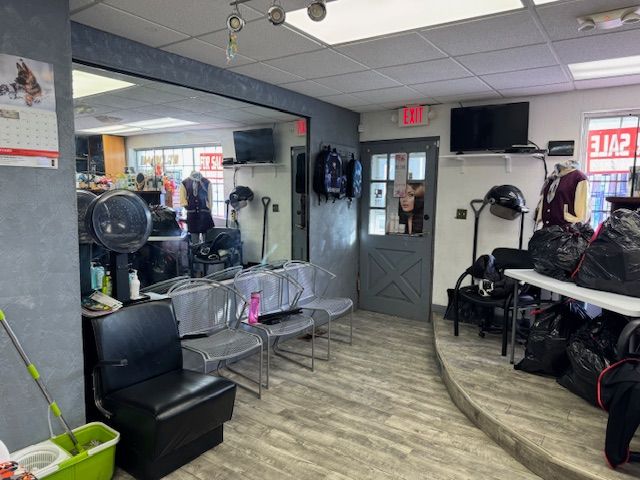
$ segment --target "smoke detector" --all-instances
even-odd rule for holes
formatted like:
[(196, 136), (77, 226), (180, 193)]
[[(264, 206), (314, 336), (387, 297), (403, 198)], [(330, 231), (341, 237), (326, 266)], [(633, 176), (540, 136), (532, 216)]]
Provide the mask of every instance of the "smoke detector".
[(587, 32), (595, 30), (605, 30), (617, 28), (628, 25), (636, 24), (640, 22), (640, 6), (633, 6), (620, 9), (583, 16), (577, 18), (578, 26), (578, 30), (582, 32)]

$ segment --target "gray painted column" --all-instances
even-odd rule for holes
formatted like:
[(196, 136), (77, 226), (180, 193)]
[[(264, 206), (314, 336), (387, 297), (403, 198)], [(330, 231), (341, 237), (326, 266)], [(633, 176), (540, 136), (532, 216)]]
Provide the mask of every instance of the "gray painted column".
[[(13, 54), (54, 64), (60, 157), (59, 170), (0, 166), (0, 306), (69, 422), (75, 427), (84, 422), (83, 367), (82, 353), (75, 189), (75, 149), (73, 137), (73, 104), (71, 98), (71, 56), (68, 0), (5, 0), (0, 3), (0, 53)], [(6, 336), (0, 331), (0, 437), (12, 451), (48, 438), (47, 406)], [(59, 432), (57, 422), (54, 428)]]

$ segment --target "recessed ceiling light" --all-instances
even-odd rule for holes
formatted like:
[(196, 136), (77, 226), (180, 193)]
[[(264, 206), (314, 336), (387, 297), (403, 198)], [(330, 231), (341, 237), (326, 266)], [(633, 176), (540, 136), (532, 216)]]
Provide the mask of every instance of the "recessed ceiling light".
[(560, 0), (533, 0), (534, 4), (539, 5), (550, 3), (553, 3), (558, 1)]
[(623, 57), (603, 60), (569, 64), (568, 66), (575, 80), (580, 80), (598, 78), (622, 76), (640, 73), (640, 56)]
[(134, 86), (136, 84), (116, 79), (77, 70), (73, 70), (72, 74), (73, 86), (73, 98), (75, 99), (107, 92)]
[(521, 0), (457, 0), (453, 2), (445, 0), (434, 0), (427, 2), (423, 0), (404, 0), (401, 5), (394, 1), (350, 0), (337, 0), (330, 3), (330, 14), (321, 22), (315, 22), (310, 19), (306, 8), (287, 13), (287, 23), (312, 36), (328, 44), (335, 44), (375, 37), (403, 31), (436, 25), (523, 8)]
[(141, 128), (131, 127), (124, 125), (112, 125), (108, 126), (86, 129), (80, 130), (84, 133), (107, 134), (116, 134), (129, 133), (142, 130)]
[(155, 129), (173, 127), (192, 125), (198, 124), (194, 122), (183, 120), (167, 117), (164, 118), (161, 118), (136, 122), (126, 123), (126, 125), (137, 127), (144, 129)]

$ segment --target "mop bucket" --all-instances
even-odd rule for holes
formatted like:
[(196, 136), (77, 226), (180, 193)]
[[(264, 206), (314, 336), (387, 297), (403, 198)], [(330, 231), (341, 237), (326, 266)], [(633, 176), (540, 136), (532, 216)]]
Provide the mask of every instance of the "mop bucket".
[(115, 468), (115, 449), (120, 437), (119, 433), (101, 422), (93, 422), (77, 428), (72, 431), (84, 449), (80, 454), (72, 455), (74, 446), (67, 434), (62, 434), (42, 443), (31, 446), (11, 454), (11, 459), (41, 479), (54, 480), (110, 480), (113, 476)]

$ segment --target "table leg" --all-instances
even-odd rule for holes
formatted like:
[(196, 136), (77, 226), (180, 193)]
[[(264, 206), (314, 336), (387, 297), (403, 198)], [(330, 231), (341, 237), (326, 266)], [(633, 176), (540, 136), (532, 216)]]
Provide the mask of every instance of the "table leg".
[(511, 348), (510, 363), (514, 364), (515, 351), (516, 333), (518, 313), (519, 282), (516, 280), (514, 285), (513, 300), (512, 322), (511, 343)]

